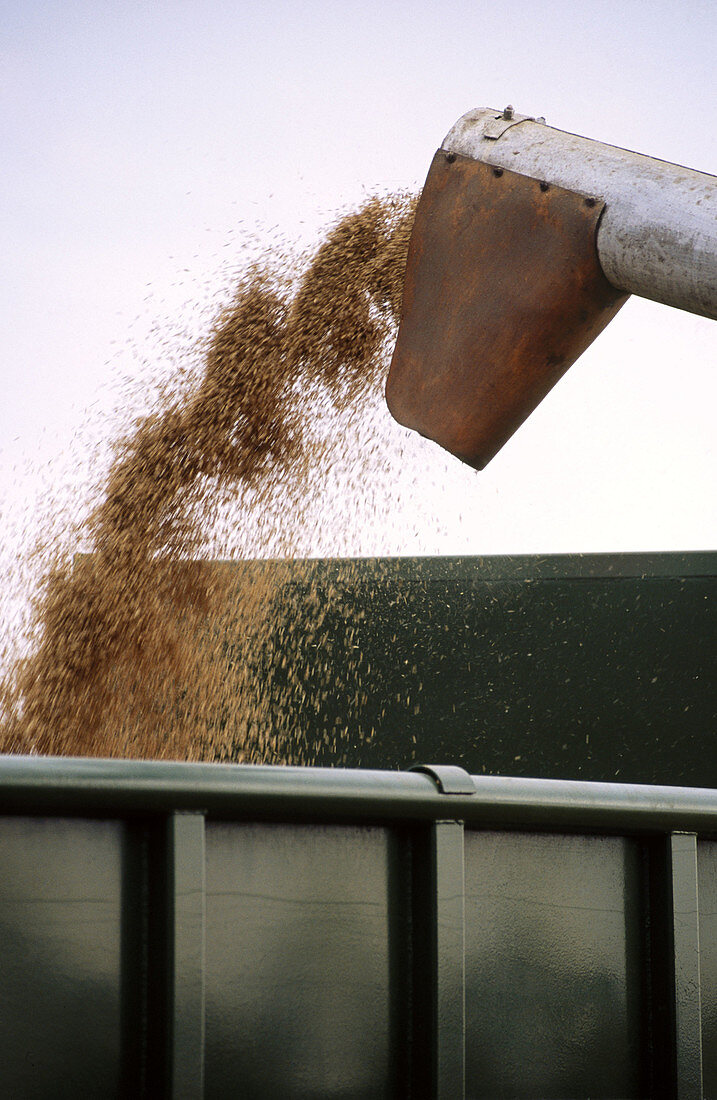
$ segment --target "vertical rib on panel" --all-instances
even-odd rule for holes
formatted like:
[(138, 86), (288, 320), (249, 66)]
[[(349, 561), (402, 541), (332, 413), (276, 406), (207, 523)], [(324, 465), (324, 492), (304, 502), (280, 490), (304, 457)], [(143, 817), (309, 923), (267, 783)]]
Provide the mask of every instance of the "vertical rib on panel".
[(432, 859), (435, 893), (434, 935), (435, 939), (435, 1060), (435, 1100), (461, 1100), (465, 1095), (465, 954), (464, 839), (462, 822), (440, 821), (435, 823), (432, 833)]
[(171, 938), (168, 983), (169, 1032), (168, 1069), (168, 1095), (174, 1100), (200, 1100), (204, 1090), (205, 992), (205, 824), (203, 815), (175, 813), (167, 821), (168, 896), (168, 932)]
[(677, 1094), (679, 1100), (699, 1100), (702, 1096), (701, 982), (700, 973), (699, 916), (697, 868), (697, 846), (695, 834), (673, 833), (669, 839), (671, 864), (673, 941), (674, 947), (674, 987)]

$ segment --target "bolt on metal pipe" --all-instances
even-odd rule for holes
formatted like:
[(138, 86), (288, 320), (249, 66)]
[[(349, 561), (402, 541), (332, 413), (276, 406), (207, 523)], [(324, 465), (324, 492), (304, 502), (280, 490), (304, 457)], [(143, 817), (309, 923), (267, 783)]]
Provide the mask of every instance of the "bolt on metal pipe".
[(605, 277), (614, 288), (717, 320), (717, 177), (549, 127), (544, 120), (520, 115), (510, 106), (501, 111), (481, 108), (467, 112), (451, 129), (440, 147), (447, 153), (464, 156), (588, 196), (606, 204), (597, 231), (597, 254)]

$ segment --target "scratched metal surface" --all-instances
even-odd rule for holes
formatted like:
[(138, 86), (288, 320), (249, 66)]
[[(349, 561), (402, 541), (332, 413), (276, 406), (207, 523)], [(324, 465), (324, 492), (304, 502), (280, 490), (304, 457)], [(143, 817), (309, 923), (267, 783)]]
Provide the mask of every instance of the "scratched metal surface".
[(389, 951), (389, 840), (386, 829), (366, 828), (251, 826), (234, 827), (212, 824), (207, 830), (207, 1016), (206, 1097), (237, 1095), (253, 1100), (274, 1096), (289, 1100), (336, 1096), (370, 1100), (397, 1095), (391, 1046), (392, 1024), (390, 982), (392, 960)]
[(122, 1028), (120, 998), (122, 825), (117, 822), (0, 817), (0, 1095), (19, 1100), (45, 1100), (49, 1098), (112, 1097), (119, 1096)]
[(568, 1098), (580, 1096), (627, 1097), (641, 1096), (640, 1051), (642, 1006), (640, 960), (639, 854), (636, 846), (621, 838), (466, 832), (467, 1096)]

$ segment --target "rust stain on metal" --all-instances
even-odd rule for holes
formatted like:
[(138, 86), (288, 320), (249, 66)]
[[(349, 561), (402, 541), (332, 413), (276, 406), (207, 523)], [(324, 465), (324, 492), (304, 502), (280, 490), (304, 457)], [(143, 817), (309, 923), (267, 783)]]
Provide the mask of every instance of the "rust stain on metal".
[(450, 161), (441, 150), (435, 156), (418, 207), (408, 258), (401, 323), (386, 388), (388, 407), (398, 422), (423, 434), (474, 467), (483, 468), (617, 312), (628, 296), (608, 283), (600, 268), (595, 242), (603, 202), (587, 206), (585, 196), (506, 170), (497, 176), (492, 166), (458, 155)]

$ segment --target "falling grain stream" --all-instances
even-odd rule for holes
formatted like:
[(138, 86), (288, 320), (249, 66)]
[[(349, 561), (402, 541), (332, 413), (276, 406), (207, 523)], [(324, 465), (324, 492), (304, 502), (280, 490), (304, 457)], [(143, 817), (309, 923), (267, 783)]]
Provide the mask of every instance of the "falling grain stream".
[[(232, 302), (215, 320), (195, 384), (171, 391), (116, 444), (108, 476), (83, 531), (89, 553), (54, 563), (44, 577), (35, 600), (33, 646), (7, 673), (3, 688), (0, 749), (6, 752), (269, 762), (312, 759), (306, 731), (291, 730), (290, 696), (291, 628), (299, 616), (290, 599), (301, 599), (301, 628), (322, 636), (322, 606), (315, 596), (282, 585), (282, 567), (249, 570), (202, 560), (201, 550), (221, 500), (231, 493), (245, 503), (239, 523), (268, 522), (281, 529), (274, 541), (290, 556), (307, 507), (314, 504), (340, 447), (327, 445), (335, 421), (348, 409), (360, 414), (382, 386), (387, 349), (395, 332), (401, 302), (404, 266), (415, 203), (410, 196), (375, 197), (333, 226), (300, 270), (283, 270), (274, 258), (256, 264), (242, 276)], [(228, 660), (226, 625), (235, 641)]]

